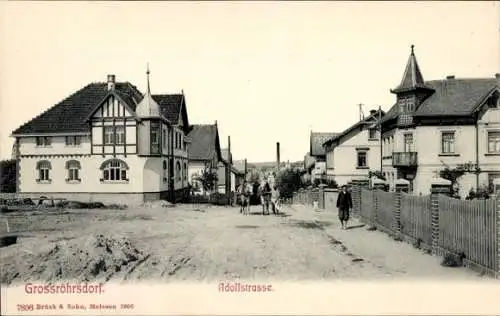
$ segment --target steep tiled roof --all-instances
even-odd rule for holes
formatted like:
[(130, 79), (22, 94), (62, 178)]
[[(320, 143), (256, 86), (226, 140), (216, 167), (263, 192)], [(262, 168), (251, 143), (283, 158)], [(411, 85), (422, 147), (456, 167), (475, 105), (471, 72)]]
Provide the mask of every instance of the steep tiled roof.
[[(107, 87), (107, 83), (91, 83), (71, 95), (15, 130), (13, 134), (47, 133), (56, 132), (89, 132), (89, 125), (85, 120), (98, 103), (102, 101), (108, 93)], [(136, 103), (142, 100), (142, 95), (138, 89), (128, 82), (120, 82), (115, 84), (115, 91), (120, 98), (131, 108), (135, 110)]]
[(325, 149), (323, 145), (327, 140), (332, 138), (338, 135), (338, 133), (318, 133), (320, 132), (314, 133), (315, 132), (311, 133), (310, 142), (310, 155), (314, 157), (317, 156), (324, 156), (326, 153)]
[[(15, 130), (12, 134), (59, 133), (64, 133), (89, 132), (90, 127), (86, 119), (98, 105), (106, 96), (109, 92), (107, 88), (107, 83), (103, 82), (91, 83), (82, 88)], [(154, 100), (159, 104), (163, 115), (175, 125), (178, 121), (180, 110), (182, 112), (184, 123), (188, 125), (187, 111), (183, 94), (173, 94), (171, 95), (164, 94), (160, 95), (153, 95)], [(142, 99), (143, 95), (135, 86), (128, 82), (116, 82), (114, 91), (134, 112), (137, 105)]]
[(152, 95), (153, 99), (157, 102), (160, 107), (162, 113), (168, 120), (174, 124), (177, 124), (182, 103), (183, 103), (183, 94), (169, 94), (171, 95), (164, 94), (159, 95)]
[[(470, 115), (490, 92), (496, 87), (498, 87), (497, 79), (493, 78), (458, 79), (451, 79), (430, 81), (426, 82), (426, 86), (431, 87), (434, 91), (416, 110), (414, 116), (437, 116), (441, 115), (454, 116)], [(394, 104), (383, 119), (383, 122), (398, 117), (398, 105)]]
[(187, 136), (191, 138), (192, 142), (189, 148), (189, 152), (188, 152), (190, 160), (210, 160), (215, 154), (220, 158), (220, 148), (218, 142), (217, 127), (214, 123), (214, 125), (192, 125), (191, 130)]
[[(327, 140), (323, 143), (325, 145), (330, 144), (335, 141), (340, 139), (363, 125), (369, 124), (370, 126), (373, 125), (373, 119), (379, 120), (379, 116), (385, 117), (385, 112), (381, 110), (373, 111), (370, 115), (363, 119), (359, 121), (355, 124), (333, 137)], [(378, 125), (380, 124), (375, 124)]]

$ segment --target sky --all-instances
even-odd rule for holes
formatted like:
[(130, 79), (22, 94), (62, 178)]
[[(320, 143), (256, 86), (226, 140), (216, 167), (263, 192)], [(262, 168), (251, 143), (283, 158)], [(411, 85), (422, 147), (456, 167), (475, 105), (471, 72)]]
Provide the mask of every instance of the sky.
[(282, 162), (302, 160), (309, 148), (309, 132), (341, 132), (359, 120), (359, 103), (364, 104), (364, 112), (380, 107), (387, 111), (396, 100), (389, 90), (399, 85), (410, 51), (410, 45), (415, 44), (415, 53), (425, 80), (443, 79), (448, 75), (459, 77), (491, 77), (500, 72), (500, 6), (498, 2), (225, 2), (10, 2), (1, 1), (0, 10), (0, 158), (10, 158), (13, 141), (9, 134), (15, 129), (90, 82), (105, 81), (107, 74), (115, 74), (117, 81), (130, 81), (145, 93), (147, 62), (150, 66), (152, 94), (177, 93), (184, 89), (190, 123), (197, 124), (218, 122), (222, 146), (226, 147), (229, 134), (234, 160), (247, 158), (249, 162), (272, 161), (276, 160), (276, 142), (280, 142)]

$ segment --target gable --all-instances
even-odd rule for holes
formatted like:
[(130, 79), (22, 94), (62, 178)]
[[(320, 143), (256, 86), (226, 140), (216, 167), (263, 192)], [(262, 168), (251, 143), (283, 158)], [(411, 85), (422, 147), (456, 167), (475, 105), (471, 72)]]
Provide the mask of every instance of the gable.
[(94, 118), (105, 118), (126, 117), (130, 117), (134, 115), (134, 113), (130, 107), (126, 104), (118, 97), (114, 94), (110, 93), (101, 103), (94, 111), (91, 117)]

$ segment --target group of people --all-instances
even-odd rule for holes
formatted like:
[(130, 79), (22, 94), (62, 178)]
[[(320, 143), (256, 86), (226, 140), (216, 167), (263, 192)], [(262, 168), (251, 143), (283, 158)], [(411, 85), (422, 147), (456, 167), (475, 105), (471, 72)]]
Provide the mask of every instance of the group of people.
[[(275, 186), (271, 188), (269, 182), (265, 181), (259, 188), (258, 193), (262, 207), (262, 211), (263, 215), (269, 215), (270, 213), (269, 208), (271, 207), (273, 214), (279, 214), (280, 202), (280, 196), (278, 188)], [(346, 185), (343, 185), (337, 199), (336, 204), (338, 211), (338, 215), (341, 225), (341, 229), (346, 229), (348, 228), (347, 224), (350, 217), (350, 211), (353, 206), (352, 197)], [(240, 202), (240, 213), (247, 215), (249, 214), (250, 206), (250, 198), (253, 193), (253, 188), (246, 180), (238, 187), (238, 198)]]
[[(275, 186), (271, 187), (268, 181), (264, 181), (259, 188), (257, 194), (259, 197), (263, 215), (269, 215), (270, 213), (269, 207), (271, 207), (273, 214), (278, 215), (280, 206), (279, 205), (280, 196), (278, 188)], [(246, 215), (249, 214), (250, 206), (250, 199), (253, 193), (253, 189), (251, 185), (245, 180), (239, 187), (237, 191), (240, 203), (240, 212)]]

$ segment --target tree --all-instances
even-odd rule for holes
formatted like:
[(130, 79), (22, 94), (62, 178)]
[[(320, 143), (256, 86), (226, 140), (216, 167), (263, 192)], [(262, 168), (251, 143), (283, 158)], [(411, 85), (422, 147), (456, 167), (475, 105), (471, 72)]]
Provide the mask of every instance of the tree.
[(451, 167), (447, 166), (442, 170), (439, 173), (440, 177), (441, 177), (450, 181), (452, 185), (452, 189), (455, 185), (458, 185), (458, 181), (460, 177), (467, 173), (472, 173), (477, 174), (481, 172), (481, 170), (477, 165), (472, 163), (473, 162), (470, 162), (466, 163), (457, 165), (457, 167), (453, 168), (449, 168)]
[(276, 185), (280, 192), (280, 195), (285, 198), (289, 198), (293, 197), (293, 193), (300, 188), (302, 184), (301, 173), (298, 169), (285, 169), (278, 172), (276, 179)]
[(205, 168), (201, 173), (200, 179), (199, 179), (205, 191), (212, 192), (215, 188), (216, 182), (218, 181), (217, 170), (214, 168)]
[(16, 165), (16, 161), (12, 159), (13, 160), (4, 160), (0, 161), (0, 192), (11, 193), (16, 192), (16, 171), (17, 173)]

